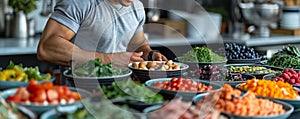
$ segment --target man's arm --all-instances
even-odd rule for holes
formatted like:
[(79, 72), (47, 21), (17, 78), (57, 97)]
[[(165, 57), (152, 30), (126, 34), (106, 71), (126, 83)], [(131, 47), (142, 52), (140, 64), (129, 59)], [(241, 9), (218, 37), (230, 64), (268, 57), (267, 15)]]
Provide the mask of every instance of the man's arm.
[(164, 61), (168, 60), (167, 58), (160, 53), (158, 52), (154, 52), (152, 58), (153, 59), (148, 59), (148, 56), (150, 52), (153, 49), (151, 49), (147, 39), (145, 38), (143, 30), (142, 32), (135, 34), (131, 40), (128, 46), (127, 50), (133, 52), (131, 51), (139, 52), (143, 52), (142, 58), (146, 60), (164, 60)]
[(49, 19), (45, 28), (38, 46), (38, 59), (42, 61), (47, 61), (56, 64), (64, 66), (69, 66), (70, 61), (75, 60), (75, 62), (81, 64), (79, 63), (87, 62), (85, 61), (96, 59), (94, 58), (104, 59), (104, 65), (113, 61), (115, 65), (115, 66), (119, 66), (123, 67), (129, 65), (127, 64), (133, 61), (144, 61), (141, 57), (142, 53), (125, 52), (110, 54), (92, 51), (89, 51), (83, 50), (78, 47), (71, 42), (69, 41), (74, 37), (75, 33), (72, 30), (65, 26), (55, 21), (56, 20)]

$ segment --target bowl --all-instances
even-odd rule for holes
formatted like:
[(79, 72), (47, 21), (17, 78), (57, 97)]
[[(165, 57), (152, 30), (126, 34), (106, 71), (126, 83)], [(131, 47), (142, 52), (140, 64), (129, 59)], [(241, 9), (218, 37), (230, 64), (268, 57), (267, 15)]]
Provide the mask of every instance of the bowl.
[[(272, 101), (277, 103), (283, 105), (283, 108), (286, 112), (282, 114), (278, 115), (262, 116), (257, 116), (253, 117), (247, 116), (242, 116), (236, 115), (225, 113), (226, 114), (232, 116), (233, 118), (240, 119), (285, 119), (289, 117), (294, 110), (294, 107), (291, 105), (285, 102), (273, 99), (271, 99)], [(201, 93), (203, 94), (199, 94), (193, 98), (193, 102), (197, 104), (197, 102), (204, 98), (205, 96), (209, 94), (210, 93)], [(260, 98), (262, 98), (261, 96)]]
[[(0, 91), (3, 90), (15, 88), (22, 87), (20, 86), (26, 87), (27, 86), (29, 81), (28, 82), (16, 81), (4, 81), (0, 80)], [(38, 81), (38, 83), (43, 83), (41, 82), (47, 81), (54, 82), (55, 81), (55, 77), (53, 77), (49, 80)]]
[[(183, 101), (188, 101), (192, 100), (195, 95), (200, 94), (205, 92), (191, 92), (177, 91), (161, 89), (151, 87), (151, 86), (153, 83), (162, 82), (166, 80), (166, 81), (170, 82), (172, 78), (157, 78), (159, 79), (154, 79), (146, 81), (145, 83), (148, 88), (155, 92), (159, 93), (163, 95), (165, 99), (170, 100), (174, 99), (174, 97), (180, 97), (181, 95)], [(193, 79), (191, 80), (194, 82), (200, 82), (205, 85), (208, 86), (212, 86), (212, 90), (217, 90), (221, 89), (221, 85), (211, 82), (203, 80)]]
[[(180, 77), (182, 76), (184, 72), (188, 69), (189, 65), (183, 64), (185, 63), (174, 62), (174, 64), (176, 64), (180, 66), (180, 69), (174, 70), (147, 70), (135, 68), (131, 65), (133, 64), (131, 62), (128, 66), (132, 71), (133, 76), (139, 81), (139, 82), (144, 83), (149, 80), (151, 79), (162, 78)], [(153, 62), (151, 61), (144, 61), (147, 62)]]
[(30, 119), (37, 119), (37, 117), (36, 113), (35, 113), (31, 110), (23, 106), (17, 106), (17, 109), (24, 115)]
[(124, 69), (123, 72), (123, 74), (111, 76), (99, 77), (74, 77), (73, 75), (69, 74), (69, 70), (64, 71), (63, 74), (62, 78), (67, 80), (69, 83), (71, 87), (77, 87), (81, 89), (90, 90), (98, 89), (99, 87), (99, 85), (111, 85), (113, 82), (123, 80), (130, 78), (130, 76), (132, 73), (133, 72), (129, 69)]
[[(300, 109), (300, 96), (297, 97), (297, 99), (287, 99), (275, 98), (262, 96), (258, 96), (256, 97), (271, 99), (272, 100), (276, 100), (280, 101), (285, 102), (292, 105), (294, 108), (295, 109)], [(247, 92), (247, 90), (243, 90), (237, 87), (242, 84), (238, 84), (237, 86), (236, 84), (236, 88), (242, 91), (243, 92)], [(300, 90), (300, 89), (294, 86), (294, 89), (298, 90), (298, 95)]]
[[(16, 103), (16, 105), (24, 106), (25, 107), (37, 113), (38, 115), (44, 112), (55, 108), (61, 106), (66, 107), (64, 106), (69, 107), (80, 105), (81, 105), (81, 101), (76, 101), (75, 103), (67, 104), (61, 105), (63, 104), (53, 105), (48, 104), (50, 105), (31, 104)], [(9, 96), (13, 96), (18, 89), (19, 88), (13, 88), (15, 89), (10, 89), (3, 91), (0, 95), (2, 96), (0, 97), (4, 99), (4, 100)], [(81, 97), (88, 97), (92, 95), (91, 93), (85, 90), (77, 88), (70, 87), (68, 88), (72, 91), (75, 91), (79, 93)]]

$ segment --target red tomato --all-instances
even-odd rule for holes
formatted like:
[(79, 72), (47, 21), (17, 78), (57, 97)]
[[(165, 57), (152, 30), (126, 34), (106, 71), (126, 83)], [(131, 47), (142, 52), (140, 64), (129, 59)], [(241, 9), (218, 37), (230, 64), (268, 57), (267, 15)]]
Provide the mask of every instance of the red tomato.
[(56, 90), (58, 92), (59, 96), (64, 95), (65, 95), (64, 92), (64, 90), (62, 86), (54, 86), (54, 90)]
[(20, 103), (21, 102), (21, 98), (17, 95), (12, 95), (14, 96), (9, 96), (5, 99), (8, 101), (11, 101), (16, 103)]
[(56, 105), (60, 103), (58, 100), (52, 100), (54, 101), (49, 101), (49, 104)]
[(71, 90), (65, 85), (63, 86), (64, 94), (67, 95), (71, 95)]
[(43, 102), (47, 100), (47, 97), (45, 89), (38, 89), (40, 90), (35, 90), (35, 91), (31, 93), (30, 97), (30, 101), (33, 102), (43, 103)]
[(59, 97), (58, 92), (56, 90), (52, 89), (48, 89), (47, 91), (46, 89), (47, 99), (49, 102), (52, 102), (56, 100), (57, 101)]
[(47, 90), (48, 89), (53, 89), (54, 86), (52, 82), (46, 81), (41, 84), (43, 87), (43, 88)]
[(18, 89), (14, 95), (18, 95), (16, 96), (20, 97), (21, 101), (25, 101), (29, 100), (30, 95), (28, 91), (26, 90), (27, 89), (21, 86), (19, 89), (18, 87)]
[(29, 83), (27, 87), (27, 91), (30, 93), (32, 93), (38, 90), (43, 90), (43, 86), (39, 84), (31, 84)]

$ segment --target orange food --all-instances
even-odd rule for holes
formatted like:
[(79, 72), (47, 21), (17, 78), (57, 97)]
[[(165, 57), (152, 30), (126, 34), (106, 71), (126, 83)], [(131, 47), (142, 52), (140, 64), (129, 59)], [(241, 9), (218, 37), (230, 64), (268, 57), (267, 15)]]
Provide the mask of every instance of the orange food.
[(255, 95), (262, 96), (270, 97), (274, 98), (291, 99), (296, 99), (298, 95), (299, 96), (297, 91), (293, 89), (292, 85), (291, 85), (288, 83), (280, 81), (264, 80), (265, 79), (260, 80), (256, 79), (250, 79), (252, 80), (247, 80), (246, 83), (239, 85), (238, 88), (245, 90), (251, 91), (255, 93)]
[(222, 89), (221, 91), (215, 92), (212, 93), (206, 96), (205, 96), (204, 100), (200, 100), (197, 104), (198, 109), (202, 107), (200, 106), (206, 106), (214, 101), (213, 105), (214, 109), (223, 112), (236, 115), (243, 116), (265, 116), (281, 114), (285, 112), (282, 105), (274, 102), (267, 99), (263, 99), (257, 98), (253, 92), (250, 92), (246, 93), (242, 98), (241, 95), (241, 91), (236, 89), (233, 89), (230, 85), (226, 84), (225, 84)]

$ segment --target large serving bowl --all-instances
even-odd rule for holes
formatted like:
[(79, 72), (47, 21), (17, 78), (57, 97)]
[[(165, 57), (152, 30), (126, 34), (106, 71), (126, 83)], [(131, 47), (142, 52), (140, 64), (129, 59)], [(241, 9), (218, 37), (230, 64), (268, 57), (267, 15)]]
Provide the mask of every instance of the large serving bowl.
[[(146, 81), (145, 83), (149, 88), (155, 92), (157, 92), (161, 94), (167, 99), (174, 99), (174, 97), (182, 97), (182, 100), (188, 101), (192, 100), (193, 97), (198, 94), (205, 93), (203, 92), (199, 92), (183, 91), (178, 91), (163, 89), (155, 88), (150, 85), (157, 83), (158, 82), (163, 83), (164, 81), (171, 82), (172, 78), (157, 78), (159, 79), (154, 79)], [(207, 81), (201, 80), (194, 79), (196, 80), (192, 80), (192, 82), (199, 82), (207, 86), (212, 86), (212, 90), (210, 91), (217, 90), (221, 89), (221, 85), (219, 85), (215, 83)]]
[[(189, 65), (183, 63), (175, 62), (173, 63), (176, 64), (180, 66), (180, 69), (166, 70), (147, 70), (143, 69), (135, 68), (131, 65), (134, 63), (130, 63), (128, 66), (130, 70), (131, 69), (133, 73), (132, 73), (133, 75), (138, 81), (143, 83), (151, 79), (162, 78), (180, 77), (182, 77), (183, 73), (188, 69)], [(144, 61), (147, 62), (154, 62), (152, 61)], [(158, 62), (160, 62), (159, 60)], [(138, 61), (137, 63), (139, 63)]]
[[(44, 112), (55, 108), (60, 106), (65, 107), (71, 107), (81, 105), (81, 101), (77, 101), (73, 103), (61, 104), (50, 104), (46, 105), (30, 103), (31, 104), (23, 103), (16, 103), (17, 106), (23, 106), (37, 113), (38, 114), (40, 114)], [(78, 92), (82, 98), (83, 99), (91, 96), (92, 95), (91, 93), (87, 91), (82, 89), (69, 87), (70, 90), (73, 91)], [(16, 89), (9, 89), (4, 91), (0, 94), (1, 98), (5, 99), (9, 96), (13, 96), (16, 92), (18, 89), (14, 88)]]
[[(263, 116), (256, 116), (252, 117), (248, 116), (242, 116), (236, 115), (225, 113), (226, 114), (227, 114), (233, 117), (233, 118), (242, 119), (285, 119), (289, 117), (294, 110), (294, 107), (291, 105), (285, 102), (277, 100), (271, 99), (272, 101), (282, 105), (284, 110), (286, 111), (285, 113), (277, 115)], [(199, 94), (193, 98), (193, 102), (197, 104), (200, 100), (204, 99), (205, 96), (209, 94), (210, 93), (201, 93), (203, 94)]]
[(239, 7), (240, 7), (243, 18), (249, 23), (253, 24), (258, 27), (257, 35), (259, 35), (263, 37), (269, 37), (270, 35), (270, 31), (268, 27), (269, 24), (276, 23), (280, 18), (281, 12), (281, 8), (279, 5), (279, 4), (272, 3), (268, 3), (256, 4), (252, 2), (248, 2), (250, 3), (239, 3)]
[(132, 71), (131, 70), (126, 68), (127, 69), (122, 70), (122, 74), (117, 74), (112, 76), (98, 77), (80, 77), (72, 76), (74, 75), (67, 73), (70, 71), (68, 70), (64, 71), (63, 74), (63, 79), (65, 79), (69, 82), (72, 87), (77, 87), (83, 89), (90, 90), (97, 89), (102, 85), (110, 85), (114, 82), (116, 81), (125, 80), (129, 78), (132, 73)]
[[(4, 90), (9, 89), (21, 87), (21, 86), (26, 87), (27, 86), (29, 81), (28, 82), (18, 81), (4, 81), (0, 80), (0, 90)], [(47, 81), (54, 82), (55, 81), (55, 77), (53, 77), (49, 80), (38, 81), (38, 83), (43, 83), (41, 82)]]

